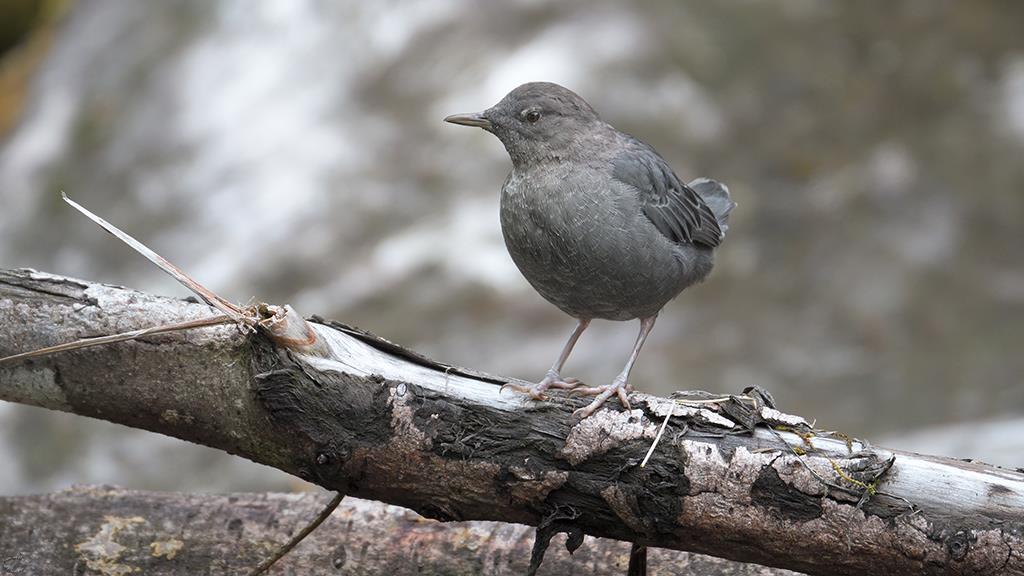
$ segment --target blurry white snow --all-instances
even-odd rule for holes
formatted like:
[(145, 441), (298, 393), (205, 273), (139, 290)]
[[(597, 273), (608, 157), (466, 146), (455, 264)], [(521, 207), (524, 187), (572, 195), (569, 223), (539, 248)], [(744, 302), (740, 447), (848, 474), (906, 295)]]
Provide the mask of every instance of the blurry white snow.
[[(634, 14), (609, 8), (602, 11), (595, 11), (585, 17), (563, 22), (549, 27), (532, 39), (495, 62), (487, 71), (484, 81), (453, 92), (451, 96), (439, 101), (437, 109), (444, 116), (454, 110), (465, 111), (480, 111), (496, 103), (515, 87), (528, 82), (542, 80), (557, 83), (581, 93), (596, 93), (600, 87), (588, 83), (597, 81), (596, 71), (611, 64), (630, 61), (639, 57), (650, 47), (643, 28)], [(588, 46), (587, 53), (581, 53), (580, 46)]]
[(878, 439), (876, 443), (886, 447), (927, 454), (979, 460), (992, 464), (1013, 468), (1024, 467), (1024, 417), (1008, 419), (965, 423), (928, 428)]
[(1024, 58), (1017, 58), (1006, 67), (1004, 85), (1004, 100), (1007, 125), (1019, 139), (1024, 140)]
[[(35, 99), (29, 103), (25, 115), (14, 135), (8, 138), (0, 149), (0, 196), (4, 212), (0, 220), (0, 236), (4, 236), (15, 224), (30, 219), (41, 192), (56, 194), (56, 191), (41, 190), (45, 171), (51, 162), (64, 153), (71, 140), (70, 133), (80, 105), (79, 87), (89, 67), (82, 60), (94, 51), (97, 41), (104, 38), (112, 12), (119, 8), (110, 4), (97, 3), (90, 11), (81, 11), (77, 26), (67, 27), (53, 49), (53, 53), (34, 81), (33, 92)], [(6, 253), (4, 242), (0, 242), (0, 261), (12, 262), (14, 255)], [(123, 12), (132, 12), (132, 5), (126, 5)]]
[(209, 242), (195, 234), (196, 229), (217, 229), (217, 250), (194, 251), (209, 254), (202, 262), (189, 266), (193, 274), (213, 286), (224, 286), (238, 275), (238, 254), (267, 251), (286, 243), (290, 229), (285, 223), (303, 221), (325, 209), (322, 175), (359, 162), (359, 150), (340, 129), (343, 124), (324, 121), (338, 105), (344, 109), (345, 95), (338, 80), (336, 33), (329, 21), (318, 17), (314, 5), (297, 2), (261, 3), (255, 12), (247, 2), (219, 4), (218, 31), (192, 44), (180, 63), (179, 101), (181, 105), (180, 138), (194, 149), (191, 162), (181, 170), (184, 184), (161, 194), (163, 202), (180, 195), (183, 202), (202, 189), (204, 208), (192, 214), (190, 225), (172, 233), (171, 244)]
[(409, 280), (426, 268), (441, 267), (444, 275), (453, 285), (479, 283), (501, 292), (524, 292), (529, 288), (507, 254), (498, 225), (496, 194), (482, 197), (468, 197), (451, 210), (382, 240), (365, 258), (351, 263), (335, 281), (298, 295), (296, 299), (306, 308), (313, 310), (349, 306), (380, 292), (382, 286), (394, 286)]
[(906, 195), (917, 178), (918, 174), (917, 166), (906, 145), (901, 143), (893, 142), (886, 142), (877, 146), (867, 162), (866, 171), (870, 182), (869, 191), (884, 200)]

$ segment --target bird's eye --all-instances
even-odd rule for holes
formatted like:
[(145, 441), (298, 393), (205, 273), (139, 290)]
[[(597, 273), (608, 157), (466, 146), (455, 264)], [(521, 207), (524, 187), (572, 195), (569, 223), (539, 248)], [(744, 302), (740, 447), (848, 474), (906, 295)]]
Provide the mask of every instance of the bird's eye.
[(532, 111), (527, 112), (525, 116), (526, 120), (530, 123), (535, 123), (539, 120), (541, 116), (540, 112), (535, 110), (530, 110)]

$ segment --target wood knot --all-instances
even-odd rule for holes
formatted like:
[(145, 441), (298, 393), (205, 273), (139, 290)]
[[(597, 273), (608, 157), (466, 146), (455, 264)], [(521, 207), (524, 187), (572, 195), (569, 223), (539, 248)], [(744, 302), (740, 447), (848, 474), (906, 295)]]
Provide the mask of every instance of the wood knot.
[(955, 561), (960, 561), (964, 559), (968, 553), (975, 538), (970, 531), (960, 530), (948, 538), (946, 542), (946, 546), (951, 558)]

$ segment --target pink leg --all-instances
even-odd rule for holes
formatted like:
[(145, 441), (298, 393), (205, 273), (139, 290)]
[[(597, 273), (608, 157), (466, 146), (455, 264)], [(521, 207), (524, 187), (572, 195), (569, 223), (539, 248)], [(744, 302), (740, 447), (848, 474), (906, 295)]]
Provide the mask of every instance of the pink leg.
[(591, 319), (579, 319), (577, 325), (564, 346), (558, 358), (540, 382), (533, 386), (522, 386), (518, 384), (508, 383), (504, 384), (500, 389), (510, 388), (517, 391), (528, 394), (535, 400), (541, 400), (545, 398), (543, 392), (549, 388), (562, 389), (570, 389), (579, 386), (580, 382), (573, 378), (562, 379), (560, 372), (563, 367), (580, 336), (589, 325)]
[(575, 411), (574, 415), (585, 418), (591, 415), (603, 405), (612, 395), (616, 395), (625, 409), (630, 409), (628, 398), (628, 393), (631, 389), (628, 383), (628, 378), (632, 368), (647, 337), (653, 328), (657, 315), (640, 319), (641, 328), (630, 356), (623, 370), (610, 385), (606, 385), (594, 387), (577, 387), (573, 390), (573, 394), (596, 395), (595, 399), (588, 405)]

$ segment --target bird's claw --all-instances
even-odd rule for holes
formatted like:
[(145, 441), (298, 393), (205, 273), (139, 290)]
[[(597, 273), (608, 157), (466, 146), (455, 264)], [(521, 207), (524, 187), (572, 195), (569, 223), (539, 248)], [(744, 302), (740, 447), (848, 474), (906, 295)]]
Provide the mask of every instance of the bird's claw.
[(533, 398), (539, 400), (544, 399), (544, 394), (537, 392), (533, 386), (526, 386), (511, 382), (507, 382), (500, 387), (499, 394), (503, 393), (506, 389), (510, 389), (522, 393), (530, 395)]
[(573, 415), (582, 419), (590, 416), (600, 408), (611, 396), (616, 395), (623, 407), (630, 411), (631, 407), (628, 397), (630, 389), (626, 381), (618, 377), (612, 384), (593, 387), (578, 387), (569, 392), (570, 395), (595, 395), (596, 397), (590, 404), (574, 411)]
[(565, 389), (572, 390), (584, 385), (581, 381), (576, 378), (562, 378), (555, 370), (549, 370), (543, 379), (537, 385), (526, 385), (510, 382), (503, 384), (499, 390), (499, 394), (508, 388), (530, 396), (533, 400), (546, 400), (547, 398), (543, 391), (550, 389)]

